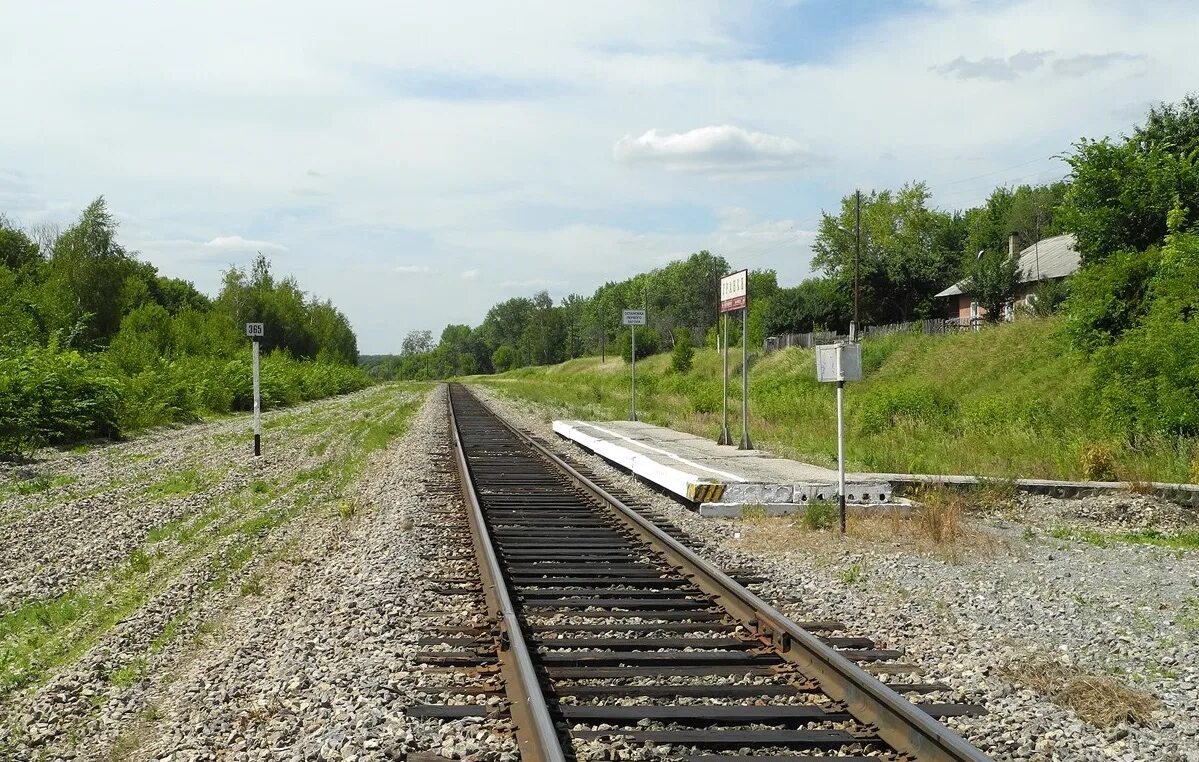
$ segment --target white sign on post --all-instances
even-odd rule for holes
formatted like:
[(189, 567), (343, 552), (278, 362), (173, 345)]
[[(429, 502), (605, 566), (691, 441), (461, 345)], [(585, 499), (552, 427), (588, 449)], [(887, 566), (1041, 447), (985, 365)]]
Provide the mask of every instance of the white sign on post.
[(836, 382), (837, 445), (838, 467), (838, 498), (841, 535), (846, 533), (845, 476), (844, 437), (844, 386), (846, 381), (861, 381), (861, 345), (855, 342), (840, 342), (833, 344), (816, 346), (817, 379), (821, 382)]
[(720, 281), (720, 313), (731, 312), (745, 308), (747, 299), (748, 270), (744, 269), (723, 277)]
[(817, 380), (821, 382), (856, 381), (861, 380), (861, 345), (856, 343), (837, 343), (826, 345), (817, 345), (816, 350)]
[(246, 336), (252, 338), (259, 338), (264, 336), (264, 323), (245, 323)]
[(636, 337), (635, 326), (646, 326), (646, 310), (632, 310), (624, 309), (622, 313), (622, 324), (630, 327), (631, 355), (631, 404), (629, 421), (638, 421), (636, 411)]

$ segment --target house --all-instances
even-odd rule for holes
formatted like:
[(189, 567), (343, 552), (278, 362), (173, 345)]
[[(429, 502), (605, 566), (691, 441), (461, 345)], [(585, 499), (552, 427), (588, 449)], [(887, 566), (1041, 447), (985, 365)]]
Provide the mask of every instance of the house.
[[(1080, 268), (1081, 260), (1074, 236), (1069, 233), (1041, 240), (1019, 252), (1020, 284), (1012, 300), (1005, 311), (1005, 319), (1011, 320), (1017, 305), (1030, 305), (1032, 292), (1041, 281), (1061, 279), (1070, 276)], [(984, 316), (986, 312), (965, 289), (967, 281), (963, 280), (938, 293), (935, 297), (951, 299), (949, 313), (964, 323)], [(1009, 237), (1009, 254), (1014, 256), (1015, 235)]]

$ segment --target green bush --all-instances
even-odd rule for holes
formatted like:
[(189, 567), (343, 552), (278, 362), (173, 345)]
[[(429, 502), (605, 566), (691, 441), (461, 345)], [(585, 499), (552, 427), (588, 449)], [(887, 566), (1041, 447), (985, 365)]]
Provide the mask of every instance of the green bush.
[(1138, 322), (1147, 309), (1146, 295), (1160, 260), (1160, 251), (1155, 247), (1143, 252), (1123, 251), (1114, 254), (1103, 261), (1085, 266), (1071, 278), (1067, 306), (1067, 333), (1075, 347), (1088, 351), (1113, 343)]
[[(177, 360), (143, 358), (135, 372), (124, 373), (130, 356), (110, 357), (107, 352), (88, 354), (60, 350), (54, 346), (0, 349), (0, 453), (13, 453), (48, 444), (57, 444), (97, 437), (116, 437), (124, 433), (156, 426), (197, 421), (206, 414), (252, 409), (252, 378), (250, 358), (226, 359), (188, 356)], [(340, 364), (299, 361), (281, 352), (262, 358), (261, 374), (263, 410), (360, 390), (369, 385), (370, 379), (360, 368)]]
[(120, 434), (118, 419), (122, 396), (121, 384), (100, 364), (93, 363), (89, 357), (72, 350), (62, 351), (53, 341), (50, 347), (0, 348), (0, 452), (13, 453), (43, 445)]
[[(1105, 417), (1112, 426), (1133, 436), (1142, 435), (1199, 436), (1199, 268), (1199, 235), (1173, 235), (1156, 258), (1152, 279), (1148, 281), (1142, 301), (1132, 313), (1144, 313), (1112, 343), (1098, 348), (1093, 355), (1095, 388)], [(1108, 261), (1097, 269), (1108, 270)], [(1123, 255), (1115, 255), (1112, 259), (1121, 260)]]

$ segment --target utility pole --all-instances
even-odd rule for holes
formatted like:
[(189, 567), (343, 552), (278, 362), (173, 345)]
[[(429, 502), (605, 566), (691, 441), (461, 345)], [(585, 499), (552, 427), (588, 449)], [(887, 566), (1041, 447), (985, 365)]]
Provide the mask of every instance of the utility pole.
[(859, 188), (855, 193), (855, 246), (854, 269), (854, 308), (853, 321), (850, 333), (850, 339), (856, 341), (857, 333), (860, 328), (859, 317), (859, 268), (861, 241), (860, 215), (861, 207), (861, 193)]
[(601, 362), (606, 364), (606, 305), (601, 304), (600, 311), (601, 343)]

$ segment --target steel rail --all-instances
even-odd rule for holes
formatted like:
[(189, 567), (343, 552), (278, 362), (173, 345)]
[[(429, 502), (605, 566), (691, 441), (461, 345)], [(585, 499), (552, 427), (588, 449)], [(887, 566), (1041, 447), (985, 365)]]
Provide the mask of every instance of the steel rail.
[(711, 596), (735, 618), (772, 644), (783, 659), (795, 664), (805, 676), (815, 681), (828, 696), (844, 702), (853, 716), (863, 723), (875, 726), (880, 737), (898, 751), (929, 762), (992, 762), (990, 758), (941, 723), (870, 675), (731, 578), (579, 472), (561, 458), (495, 413), (486, 403), (470, 394), (490, 413), (521, 440), (552, 463), (572, 481), (610, 508), (635, 534), (665, 557), (673, 567)]
[(485, 521), (461, 441), (452, 401), (447, 393), (451, 438), (488, 609), (499, 625), (498, 661), (503, 679), (522, 761), (535, 762), (565, 762), (566, 758), (559, 735), (549, 711), (534, 664), (534, 658), (528, 647)]

